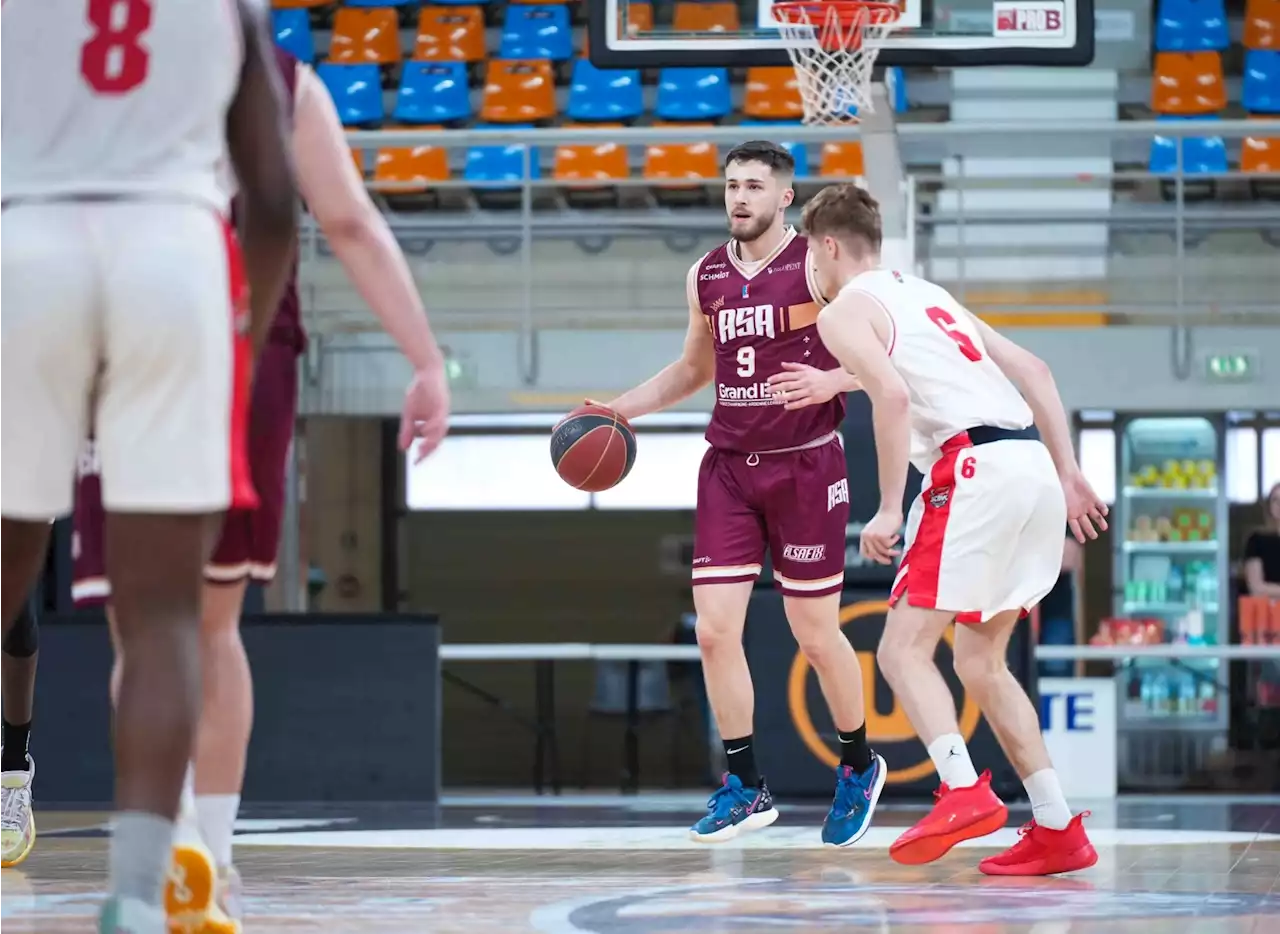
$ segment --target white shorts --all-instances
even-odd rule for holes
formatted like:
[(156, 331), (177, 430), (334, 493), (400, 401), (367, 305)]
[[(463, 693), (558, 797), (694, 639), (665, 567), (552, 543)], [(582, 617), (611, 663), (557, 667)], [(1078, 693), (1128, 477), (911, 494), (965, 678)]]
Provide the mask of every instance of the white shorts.
[(70, 512), (78, 456), (90, 431), (95, 432), (102, 469), (103, 500), (107, 511), (154, 513), (204, 513), (225, 510), (236, 495), (252, 497), (252, 487), (242, 488), (245, 404), (250, 363), (243, 331), (244, 277), (235, 238), (226, 221), (206, 207), (175, 202), (102, 200), (22, 203), (5, 208), (3, 216), (0, 389), (2, 436), (0, 509), (6, 517), (28, 520), (50, 519)]
[(955, 438), (943, 446), (942, 456), (934, 463), (909, 514), (904, 554), (889, 603), (894, 604), (905, 595), (908, 605), (954, 612), (959, 623), (980, 623), (1005, 610), (1029, 610), (1046, 596), (1060, 576), (1066, 529), (1066, 501), (1047, 447), (1035, 440), (1002, 440), (976, 446)]

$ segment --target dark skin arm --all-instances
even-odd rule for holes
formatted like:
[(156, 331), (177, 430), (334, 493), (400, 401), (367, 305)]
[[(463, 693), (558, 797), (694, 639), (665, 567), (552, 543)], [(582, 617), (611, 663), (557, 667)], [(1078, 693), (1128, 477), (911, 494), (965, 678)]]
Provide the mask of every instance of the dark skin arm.
[(229, 152), (240, 187), (241, 237), (245, 268), (250, 287), (251, 329), (255, 351), (261, 348), (289, 278), (296, 247), (298, 192), (289, 146), (290, 132), (283, 102), (284, 96), (264, 15), (243, 0), (237, 0), (242, 27), (245, 52), (239, 87), (227, 114), (227, 139)]

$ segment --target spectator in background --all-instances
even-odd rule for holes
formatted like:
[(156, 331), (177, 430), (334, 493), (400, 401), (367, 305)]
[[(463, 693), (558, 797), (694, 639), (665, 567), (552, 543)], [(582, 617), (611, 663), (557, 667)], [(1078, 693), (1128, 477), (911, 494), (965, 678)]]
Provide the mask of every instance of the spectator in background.
[[(1083, 568), (1083, 548), (1069, 533), (1065, 540), (1060, 574), (1054, 587), (1039, 605), (1039, 642), (1043, 645), (1072, 645), (1076, 643), (1075, 608), (1075, 586), (1078, 572)], [(1041, 677), (1068, 677), (1072, 675), (1074, 663), (1068, 660), (1055, 660), (1039, 662), (1039, 672)]]
[(1266, 510), (1266, 522), (1264, 527), (1251, 533), (1246, 542), (1244, 554), (1244, 576), (1248, 592), (1252, 596), (1280, 600), (1280, 483), (1276, 483), (1268, 494)]

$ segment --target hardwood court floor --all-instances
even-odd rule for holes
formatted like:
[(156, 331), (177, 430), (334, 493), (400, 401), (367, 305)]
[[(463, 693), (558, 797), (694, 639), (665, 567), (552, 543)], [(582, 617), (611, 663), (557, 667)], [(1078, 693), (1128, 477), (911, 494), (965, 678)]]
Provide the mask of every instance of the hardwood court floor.
[[(1014, 811), (1010, 827), (975, 847), (961, 847), (929, 867), (901, 867), (888, 860), (887, 846), (919, 810), (889, 807), (878, 814), (877, 825), (855, 849), (821, 849), (817, 834), (824, 807), (788, 806), (775, 827), (714, 848), (687, 843), (683, 831), (698, 813), (698, 800), (685, 796), (531, 798), (486, 796), (448, 801), (443, 808), (322, 806), (299, 811), (258, 809), (240, 824), (236, 858), (245, 878), (250, 933), (345, 932), (356, 934), (738, 934), (885, 931), (937, 934), (1167, 934), (1267, 934), (1280, 931), (1280, 802), (1213, 799), (1146, 799), (1097, 807), (1087, 825), (1102, 857), (1095, 868), (1066, 878), (989, 879), (976, 871), (977, 858), (1012, 841), (1026, 811)], [(2, 874), (4, 934), (89, 932), (106, 875), (103, 814), (46, 811), (36, 814), (42, 835), (29, 861)]]

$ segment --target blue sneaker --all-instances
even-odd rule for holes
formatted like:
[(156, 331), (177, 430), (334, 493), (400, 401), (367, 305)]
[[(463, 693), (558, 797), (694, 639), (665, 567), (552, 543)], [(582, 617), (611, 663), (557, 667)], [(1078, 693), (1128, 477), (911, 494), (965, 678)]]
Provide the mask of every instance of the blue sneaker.
[(851, 766), (839, 766), (836, 770), (837, 782), (834, 801), (822, 827), (822, 840), (825, 845), (837, 847), (849, 846), (862, 838), (870, 827), (875, 808), (885, 783), (887, 772), (886, 764), (881, 756), (873, 754), (871, 766), (863, 773), (856, 773)]
[(708, 804), (708, 815), (696, 823), (689, 831), (692, 841), (706, 843), (721, 843), (736, 837), (741, 830), (753, 830), (769, 826), (777, 819), (778, 813), (774, 807), (771, 794), (762, 777), (758, 788), (744, 787), (740, 778), (736, 775), (725, 774), (722, 785), (710, 798)]

